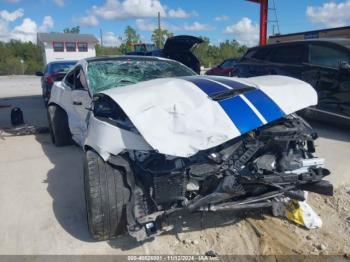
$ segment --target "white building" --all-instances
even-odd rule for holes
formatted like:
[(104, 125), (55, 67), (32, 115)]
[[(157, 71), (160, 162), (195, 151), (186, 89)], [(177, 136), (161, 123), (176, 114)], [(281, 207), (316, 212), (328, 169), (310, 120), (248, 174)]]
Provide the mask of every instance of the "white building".
[(49, 63), (53, 61), (68, 60), (79, 60), (85, 58), (92, 57), (96, 56), (95, 45), (99, 42), (95, 36), (88, 34), (61, 33), (38, 33), (37, 38), (37, 44), (41, 47), (42, 51), (43, 59), (45, 64)]

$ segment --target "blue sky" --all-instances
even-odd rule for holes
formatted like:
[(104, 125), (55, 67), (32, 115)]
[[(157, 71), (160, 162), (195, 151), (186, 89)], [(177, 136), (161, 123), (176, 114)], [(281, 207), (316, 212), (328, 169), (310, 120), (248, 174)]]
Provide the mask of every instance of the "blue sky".
[[(208, 36), (214, 45), (226, 39), (235, 39), (244, 44), (253, 45), (257, 42), (258, 36), (259, 8), (256, 4), (243, 0), (105, 0), (0, 0), (0, 40), (7, 41), (11, 38), (19, 39), (25, 41), (35, 41), (35, 35), (37, 31), (60, 31), (64, 28), (80, 25), (82, 33), (91, 33), (98, 36), (101, 27), (106, 45), (118, 45), (122, 41), (121, 37), (126, 26), (130, 25), (137, 29), (143, 40), (149, 42), (152, 29), (157, 25), (156, 17), (158, 10), (162, 16), (162, 26), (176, 34), (186, 34)], [(350, 0), (340, 0), (336, 1), (326, 0), (275, 0), (281, 33), (288, 33), (329, 27), (350, 25)], [(270, 19), (274, 19), (274, 13), (270, 11)], [(272, 25), (269, 26), (270, 33)]]

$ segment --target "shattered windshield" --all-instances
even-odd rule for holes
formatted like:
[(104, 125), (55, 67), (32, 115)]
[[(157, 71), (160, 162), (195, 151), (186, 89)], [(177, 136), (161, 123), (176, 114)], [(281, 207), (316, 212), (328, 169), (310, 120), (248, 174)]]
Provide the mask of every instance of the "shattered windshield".
[(140, 82), (158, 78), (173, 77), (190, 76), (195, 74), (192, 70), (176, 62), (163, 60), (140, 60), (130, 59), (116, 60), (109, 59), (111, 60), (90, 61), (88, 67), (88, 78), (90, 87), (94, 93), (116, 87), (139, 83)]

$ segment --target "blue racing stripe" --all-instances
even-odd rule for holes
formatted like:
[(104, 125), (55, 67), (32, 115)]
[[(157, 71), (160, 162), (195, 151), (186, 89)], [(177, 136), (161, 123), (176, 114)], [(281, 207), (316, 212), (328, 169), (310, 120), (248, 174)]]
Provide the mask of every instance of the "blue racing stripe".
[(238, 89), (250, 87), (250, 86), (233, 80), (225, 78), (214, 76), (209, 76), (211, 77), (206, 77), (208, 78), (216, 81), (226, 85), (234, 89)]
[(183, 80), (189, 81), (196, 85), (204, 92), (208, 95), (211, 95), (217, 93), (224, 92), (228, 90), (228, 88), (224, 87), (224, 86), (201, 77), (182, 77)]
[(262, 91), (260, 90), (256, 90), (254, 91), (248, 92), (243, 95), (255, 106), (255, 107), (268, 122), (271, 122), (285, 116), (285, 114), (279, 106), (268, 96)]
[(257, 116), (242, 98), (238, 96), (220, 101), (219, 103), (231, 120), (241, 133), (246, 133), (256, 128), (261, 126), (263, 124)]

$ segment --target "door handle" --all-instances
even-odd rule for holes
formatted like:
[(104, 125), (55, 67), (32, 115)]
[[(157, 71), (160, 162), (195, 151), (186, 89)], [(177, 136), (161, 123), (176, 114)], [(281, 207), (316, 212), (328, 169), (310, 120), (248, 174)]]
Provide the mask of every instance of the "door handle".
[(80, 101), (73, 101), (73, 105), (82, 105), (82, 102)]

